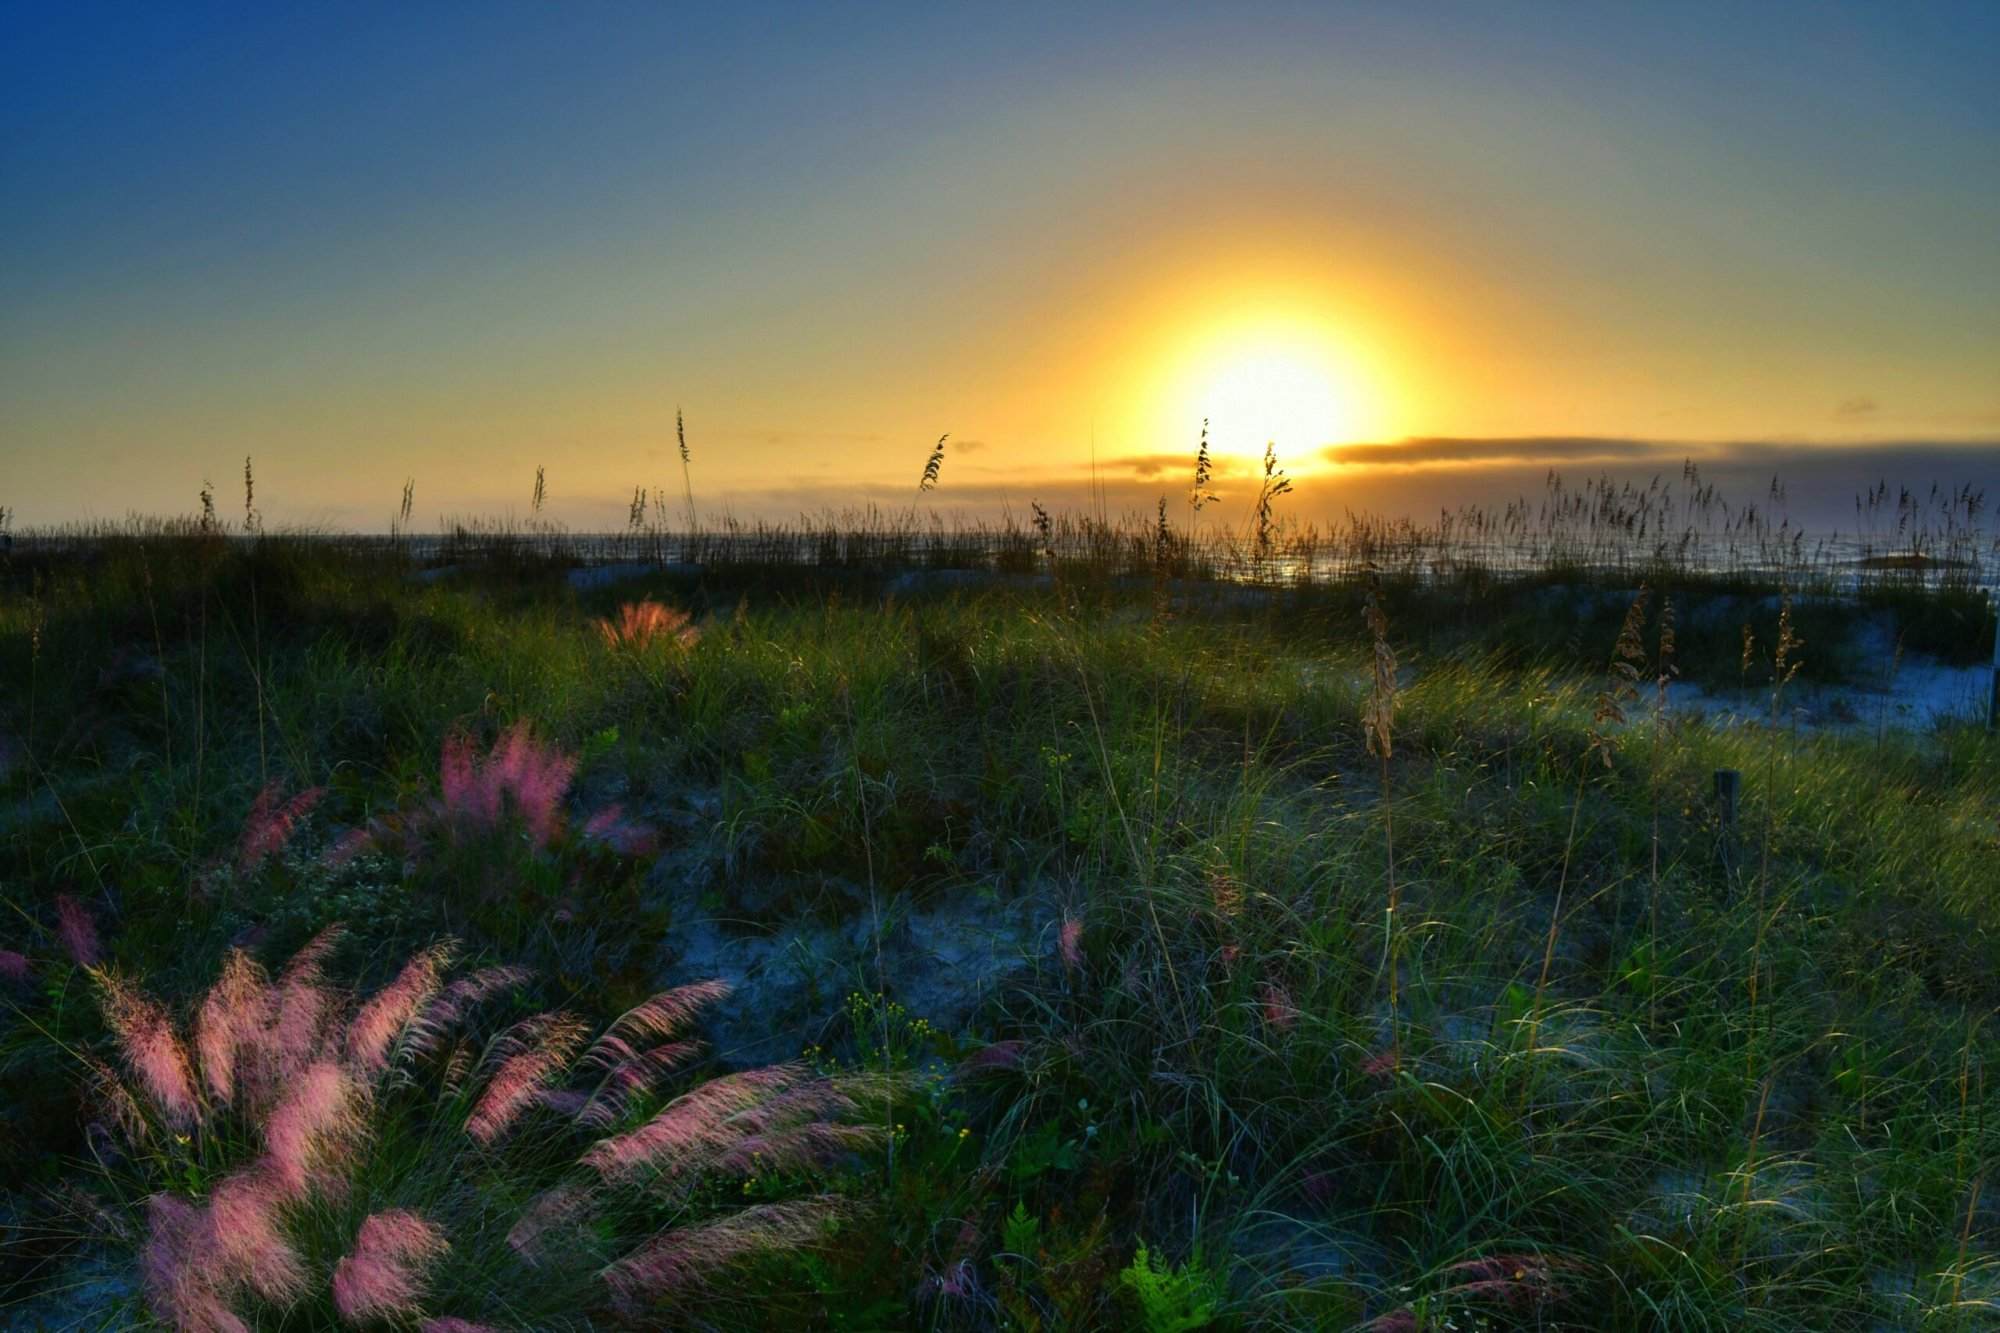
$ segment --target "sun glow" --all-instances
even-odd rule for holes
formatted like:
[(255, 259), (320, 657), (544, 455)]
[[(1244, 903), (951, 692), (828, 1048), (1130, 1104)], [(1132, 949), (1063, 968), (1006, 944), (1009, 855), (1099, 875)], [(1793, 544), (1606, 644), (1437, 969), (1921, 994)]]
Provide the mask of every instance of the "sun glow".
[(1351, 413), (1345, 395), (1322, 363), (1284, 348), (1250, 348), (1223, 360), (1201, 393), (1201, 416), (1210, 422), (1213, 439), (1224, 449), (1255, 452), (1265, 441), (1280, 442), (1293, 449), (1331, 442), (1346, 434)]
[(1213, 327), (1188, 340), (1173, 359), (1176, 412), (1181, 421), (1207, 420), (1212, 448), (1221, 454), (1255, 458), (1270, 443), (1297, 463), (1306, 464), (1326, 446), (1370, 438), (1381, 429), (1381, 405), (1364, 360), (1341, 332), (1309, 317), (1260, 314)]

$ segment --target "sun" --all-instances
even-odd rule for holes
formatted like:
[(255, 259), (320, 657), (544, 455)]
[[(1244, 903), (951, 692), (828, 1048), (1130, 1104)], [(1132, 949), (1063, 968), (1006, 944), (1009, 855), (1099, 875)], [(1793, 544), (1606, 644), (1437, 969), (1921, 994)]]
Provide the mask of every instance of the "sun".
[(1260, 456), (1268, 443), (1300, 463), (1329, 445), (1362, 439), (1378, 427), (1379, 407), (1370, 391), (1366, 363), (1343, 332), (1307, 315), (1258, 314), (1211, 327), (1185, 341), (1173, 361), (1174, 409), (1182, 422), (1207, 421), (1212, 448), (1219, 453), (1250, 457)]
[(1200, 396), (1200, 411), (1217, 446), (1228, 451), (1258, 452), (1269, 442), (1295, 451), (1341, 440), (1351, 428), (1351, 406), (1330, 365), (1292, 347), (1251, 345), (1221, 356)]

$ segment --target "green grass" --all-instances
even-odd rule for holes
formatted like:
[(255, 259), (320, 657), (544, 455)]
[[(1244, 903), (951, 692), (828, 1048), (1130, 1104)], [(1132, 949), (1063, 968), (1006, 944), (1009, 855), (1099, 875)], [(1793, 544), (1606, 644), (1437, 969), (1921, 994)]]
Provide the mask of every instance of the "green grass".
[[(0, 941), (37, 959), (34, 985), (9, 992), (0, 1147), (14, 1217), (0, 1299), (23, 1304), (86, 1261), (128, 1253), (69, 1188), (117, 1212), (133, 1199), (92, 1167), (74, 1056), (104, 1042), (86, 985), (48, 934), (59, 892), (92, 906), (118, 969), (190, 1004), (238, 938), (274, 962), (331, 920), (351, 927), (343, 971), (365, 987), (447, 931), (478, 956), (536, 967), (540, 999), (601, 1023), (659, 987), (683, 882), (745, 934), (806, 922), (893, 933), (902, 912), (1021, 902), (1046, 926), (1011, 943), (1024, 962), (960, 1022), (940, 1028), (906, 1003), (914, 978), (875, 972), (866, 946), (822, 1012), (780, 1034), (830, 1067), (894, 1068), (923, 1077), (885, 1158), (850, 1164), (838, 1187), (868, 1206), (868, 1227), (747, 1276), (715, 1317), (752, 1328), (778, 1316), (824, 1327), (1215, 1328), (1967, 1328), (2000, 1314), (2000, 1097), (1988, 1082), (1999, 1002), (2000, 746), (1982, 730), (1858, 737), (1653, 722), (1651, 670), (1623, 725), (1592, 722), (1630, 589), (1548, 592), (1578, 580), (1380, 590), (1403, 671), (1386, 802), (1359, 723), (1370, 683), (1359, 587), (1158, 616), (1149, 592), (1088, 583), (889, 600), (866, 574), (659, 578), (580, 596), (539, 565), (414, 583), (397, 563), (280, 541), (232, 551), (184, 540), (10, 571), (0, 614), (0, 734), (17, 756), (0, 783)], [(336, 832), (430, 800), (448, 735), (490, 738), (520, 719), (580, 758), (574, 814), (616, 801), (666, 830), (658, 861), (482, 844), (319, 864)], [(1747, 677), (1768, 689), (1778, 614), (1769, 588), (1696, 579), (1674, 587), (1687, 677), (1736, 684), (1745, 621), (1761, 646)], [(254, 794), (270, 780), (330, 789), (287, 856), (247, 877), (223, 869)], [(1991, 642), (1991, 615), (1972, 598), (1884, 599), (1911, 647), (1967, 658)], [(696, 611), (705, 631), (692, 650), (609, 651), (590, 621), (644, 594)], [(1851, 611), (1802, 601), (1805, 675), (1840, 679)], [(1720, 825), (1710, 775), (1744, 774), (1739, 821)], [(1021, 1044), (981, 1073), (935, 1077), (995, 1041)], [(1399, 908), (1389, 918), (1384, 812), (1392, 807)], [(1064, 914), (1082, 923), (1077, 964), (1057, 946)]]

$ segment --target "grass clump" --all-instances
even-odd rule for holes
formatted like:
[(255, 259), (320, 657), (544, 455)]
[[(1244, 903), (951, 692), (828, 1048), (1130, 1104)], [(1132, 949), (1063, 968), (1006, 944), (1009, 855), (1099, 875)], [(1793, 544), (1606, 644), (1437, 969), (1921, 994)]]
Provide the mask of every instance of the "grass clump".
[[(1814, 730), (1791, 717), (1792, 680), (1841, 672), (1841, 613), (1773, 586), (1722, 591), (1686, 576), (1552, 597), (1531, 581), (1471, 604), (1450, 583), (1314, 589), (1237, 602), (1170, 595), (1156, 542), (1135, 586), (1087, 576), (929, 591), (843, 568), (787, 579), (664, 570), (599, 590), (520, 564), (420, 581), (400, 562), (267, 535), (249, 546), (201, 536), (16, 567), (0, 616), (0, 868), (8, 921), (0, 959), (0, 1154), (16, 1236), (0, 1259), (0, 1297), (28, 1320), (85, 1290), (103, 1321), (333, 1328), (348, 1319), (580, 1328), (697, 1318), (715, 1326), (1006, 1328), (1975, 1328), (2000, 1299), (1994, 1088), (2000, 751), (1982, 728)], [(1726, 725), (1680, 714), (1673, 692), (1751, 683), (1762, 717)], [(480, 1005), (426, 1023), (455, 985), (500, 976)], [(1714, 803), (1716, 770), (1744, 775), (1733, 822)]]

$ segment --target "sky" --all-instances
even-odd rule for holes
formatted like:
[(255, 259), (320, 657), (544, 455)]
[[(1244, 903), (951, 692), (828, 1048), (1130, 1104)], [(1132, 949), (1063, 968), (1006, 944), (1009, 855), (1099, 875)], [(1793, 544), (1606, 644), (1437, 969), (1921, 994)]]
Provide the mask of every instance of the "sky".
[[(634, 487), (682, 490), (674, 416), (686, 412), (691, 486), (703, 513), (772, 518), (871, 503), (975, 516), (1103, 498), (1114, 509), (1182, 499), (1205, 418), (1219, 462), (1223, 521), (1241, 517), (1266, 442), (1293, 478), (1299, 519), (1367, 509), (1419, 514), (1539, 489), (1546, 469), (1677, 474), (1684, 456), (1753, 490), (1776, 464), (1834, 517), (1870, 481), (2000, 483), (2000, 13), (2000, 4), (1431, 4), (1307, 5), (22, 4), (0, 3), (0, 500), (18, 527), (192, 509), (204, 479), (228, 502), (252, 456), (265, 521), (379, 530), (413, 479), (417, 519), (526, 511), (537, 467), (546, 468), (549, 516), (580, 529), (621, 524)], [(926, 454), (949, 434), (940, 487), (916, 496)]]

